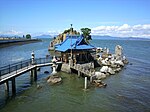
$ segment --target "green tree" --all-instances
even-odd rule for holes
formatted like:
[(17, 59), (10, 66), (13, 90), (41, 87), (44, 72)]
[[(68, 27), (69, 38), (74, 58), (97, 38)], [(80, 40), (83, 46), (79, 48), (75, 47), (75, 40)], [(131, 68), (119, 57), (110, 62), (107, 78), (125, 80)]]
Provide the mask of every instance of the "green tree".
[(85, 40), (85, 41), (89, 43), (89, 40), (92, 40), (90, 33), (91, 33), (91, 29), (87, 28), (81, 28), (81, 31), (83, 36)]
[(31, 39), (31, 35), (29, 34), (27, 34), (26, 37), (26, 39)]

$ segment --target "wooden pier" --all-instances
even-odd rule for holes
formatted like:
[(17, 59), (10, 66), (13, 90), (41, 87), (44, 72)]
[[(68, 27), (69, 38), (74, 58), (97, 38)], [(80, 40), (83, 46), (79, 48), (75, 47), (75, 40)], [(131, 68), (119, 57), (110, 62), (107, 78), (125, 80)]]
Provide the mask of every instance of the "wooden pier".
[[(32, 60), (32, 59), (27, 60), (16, 63), (6, 66), (0, 68), (0, 85), (3, 84), (5, 84), (5, 89), (8, 93), (9, 91), (9, 81), (11, 81), (12, 89), (12, 94), (16, 94), (16, 87), (15, 78), (27, 72), (31, 71), (31, 77), (35, 80), (37, 80), (37, 67), (50, 66), (52, 66), (54, 63), (51, 62), (52, 58), (50, 57), (46, 58), (41, 58)], [(56, 64), (60, 64), (63, 62), (56, 62)]]

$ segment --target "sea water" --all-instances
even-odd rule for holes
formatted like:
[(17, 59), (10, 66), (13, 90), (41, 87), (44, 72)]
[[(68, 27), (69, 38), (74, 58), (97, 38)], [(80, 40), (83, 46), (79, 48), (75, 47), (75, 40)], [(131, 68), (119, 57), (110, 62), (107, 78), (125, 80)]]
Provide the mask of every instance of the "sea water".
[[(97, 112), (149, 112), (150, 110), (150, 64), (150, 41), (144, 40), (145, 41), (139, 40), (109, 40), (93, 39), (90, 43), (96, 46), (104, 48), (105, 47), (109, 48), (111, 53), (114, 53), (115, 45), (120, 45), (123, 47), (124, 55), (128, 58), (129, 64), (124, 67), (121, 72), (115, 75), (110, 76), (103, 80), (108, 86), (105, 88), (101, 88), (91, 87), (86, 91), (83, 90), (84, 86), (84, 78), (78, 78), (76, 74), (69, 74), (61, 72), (57, 73), (63, 78), (63, 83), (56, 85), (51, 85), (46, 83), (46, 77), (50, 74), (44, 74), (44, 70), (51, 72), (51, 67), (43, 67), (38, 73), (38, 79), (35, 83), (30, 81), (30, 73), (26, 73), (23, 75), (16, 78), (17, 92), (16, 97), (11, 97), (11, 92), (9, 97), (5, 95), (4, 85), (0, 85), (0, 112), (61, 112), (59, 111), (66, 112), (92, 112), (90, 111)], [(47, 49), (50, 41), (50, 39), (43, 39), (43, 42), (22, 45), (12, 46), (0, 49), (0, 66), (8, 65), (9, 64), (31, 58), (31, 52), (34, 51), (36, 58), (40, 57), (44, 57), (49, 53)], [(37, 89), (37, 85), (43, 86), (41, 87), (43, 88)]]

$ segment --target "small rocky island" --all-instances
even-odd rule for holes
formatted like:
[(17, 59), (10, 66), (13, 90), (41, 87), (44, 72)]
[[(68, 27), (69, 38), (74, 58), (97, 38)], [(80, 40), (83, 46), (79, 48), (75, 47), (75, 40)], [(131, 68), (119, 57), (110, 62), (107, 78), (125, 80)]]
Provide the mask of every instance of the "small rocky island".
[[(98, 47), (98, 48), (90, 44), (91, 43), (87, 40), (91, 39), (91, 36), (89, 35), (91, 31), (89, 28), (83, 28), (81, 29), (82, 33), (81, 36), (75, 29), (74, 31), (71, 25), (71, 28), (68, 30), (66, 30), (56, 38), (50, 42), (49, 50), (53, 50), (52, 49), (56, 52), (54, 53), (60, 53), (59, 60), (60, 61), (62, 62), (61, 71), (68, 73), (74, 73), (78, 74), (79, 78), (81, 76), (89, 79), (91, 83), (99, 87), (105, 87), (108, 85), (101, 81), (101, 80), (107, 77), (107, 76), (114, 75), (120, 71), (122, 70), (122, 69), (128, 62), (126, 58), (123, 54), (123, 50), (122, 46), (118, 45), (116, 45), (115, 49), (115, 53), (113, 54), (110, 53), (108, 48), (102, 48)], [(55, 76), (50, 76), (47, 81), (48, 82), (56, 83), (62, 81), (60, 77), (53, 75)], [(95, 67), (96, 69), (97, 67), (101, 68), (97, 71), (95, 71)]]

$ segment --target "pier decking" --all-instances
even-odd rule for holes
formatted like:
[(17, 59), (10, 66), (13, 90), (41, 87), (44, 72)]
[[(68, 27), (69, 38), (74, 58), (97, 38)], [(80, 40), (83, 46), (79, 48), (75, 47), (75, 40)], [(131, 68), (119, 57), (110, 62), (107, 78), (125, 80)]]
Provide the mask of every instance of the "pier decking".
[[(53, 64), (51, 61), (52, 58), (51, 57), (45, 58), (34, 59), (34, 64), (32, 59), (27, 60), (16, 63), (6, 66), (0, 68), (0, 85), (5, 83), (6, 87), (6, 90), (9, 91), (9, 86), (8, 81), (12, 81), (12, 93), (14, 94), (16, 93), (15, 78), (27, 72), (31, 71), (31, 74), (35, 81), (37, 78), (37, 67), (50, 66), (54, 65)], [(56, 62), (56, 64), (61, 64), (61, 62)]]

